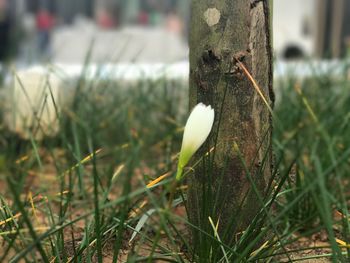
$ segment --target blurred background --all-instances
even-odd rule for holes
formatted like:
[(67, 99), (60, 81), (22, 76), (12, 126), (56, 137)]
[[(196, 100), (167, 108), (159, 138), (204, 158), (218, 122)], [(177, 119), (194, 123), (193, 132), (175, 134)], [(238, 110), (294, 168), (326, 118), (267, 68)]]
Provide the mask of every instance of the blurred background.
[[(163, 78), (181, 83), (174, 86), (183, 86), (182, 94), (185, 98), (179, 108), (187, 109), (187, 99), (189, 65), (188, 60), (189, 50), (188, 46), (190, 11), (190, 0), (0, 0), (0, 85), (8, 89), (0, 89), (0, 107), (5, 109), (4, 119), (10, 129), (16, 132), (30, 130), (35, 120), (33, 112), (46, 110), (48, 126), (54, 126), (55, 116), (53, 112), (55, 101), (60, 98), (59, 105), (69, 105), (72, 91), (80, 87), (80, 80), (84, 78), (89, 83), (105, 80), (127, 87), (145, 79), (156, 81)], [(345, 63), (350, 55), (350, 1), (342, 0), (295, 0), (291, 1), (273, 0), (273, 42), (275, 63), (274, 68), (276, 81), (295, 74), (299, 78), (311, 77), (316, 74), (321, 75), (338, 76), (344, 73), (349, 79), (350, 73)], [(275, 82), (277, 101), (280, 96), (280, 85)], [(51, 90), (43, 93), (48, 82)], [(54, 101), (45, 100), (47, 96), (54, 96)], [(88, 85), (101, 85), (97, 83)]]
[(172, 62), (186, 58), (188, 53), (186, 42), (188, 32), (189, 4), (187, 0), (78, 0), (74, 1), (68, 0), (0, 0), (0, 16), (1, 44), (1, 60), (5, 60), (10, 57), (20, 63), (29, 64), (48, 59), (54, 62), (67, 63), (83, 63), (92, 46), (93, 50), (90, 62)]
[[(167, 257), (172, 254), (178, 263), (178, 256), (187, 255), (187, 230), (184, 238), (173, 240), (184, 230), (183, 220), (173, 219), (170, 229), (163, 228), (172, 217), (167, 213), (161, 216), (159, 209), (168, 206), (168, 191), (159, 190), (132, 197), (127, 196), (157, 178), (174, 175), (182, 139), (183, 127), (188, 115), (189, 68), (188, 49), (190, 10), (190, 0), (0, 0), (0, 262), (18, 262), (11, 257), (23, 254), (26, 262), (39, 262), (34, 246), (39, 247), (39, 237), (51, 261), (84, 259), (98, 249), (101, 234), (103, 247), (120, 254), (129, 256), (123, 249), (151, 251), (163, 247)], [(253, 251), (258, 246), (246, 242), (245, 233), (232, 251), (262, 258), (247, 261), (268, 261), (268, 255), (287, 255), (286, 259), (277, 262), (290, 262), (289, 252), (302, 252), (307, 262), (329, 262), (321, 260), (321, 252), (328, 258), (339, 253), (349, 253), (350, 233), (349, 221), (350, 179), (350, 0), (273, 0), (274, 87), (276, 98), (273, 120), (274, 173), (275, 181), (270, 183), (278, 192), (271, 191), (266, 207), (273, 207), (273, 218), (267, 214), (260, 217), (270, 219), (265, 230), (272, 233), (278, 228), (277, 238)], [(136, 243), (126, 242), (135, 226), (135, 235), (144, 226), (143, 234), (136, 238)], [(158, 240), (145, 249), (142, 244), (154, 239)], [(80, 216), (92, 212), (94, 219)], [(30, 221), (38, 234), (31, 234)], [(143, 258), (130, 256), (130, 261), (138, 261)], [(261, 223), (253, 220), (252, 229)], [(168, 240), (164, 240), (165, 233), (171, 233)], [(253, 165), (263, 168), (264, 162)], [(297, 262), (301, 258), (297, 256), (291, 259)], [(120, 253), (116, 246), (123, 248)]]
[[(122, 62), (171, 63), (181, 61), (187, 61), (188, 51), (187, 41), (189, 29), (190, 1), (185, 0), (45, 0), (0, 0), (0, 61), (5, 62), (14, 61), (20, 65), (28, 65), (44, 61), (50, 61), (58, 63), (82, 64), (89, 52), (91, 62)], [(277, 59), (324, 58), (345, 58), (350, 52), (350, 1), (342, 0), (335, 1), (329, 0), (295, 0), (291, 1), (275, 0), (273, 10), (273, 23), (275, 55)]]
[[(59, 104), (66, 105), (70, 103), (68, 94), (79, 86), (79, 79), (94, 81), (99, 79), (116, 81), (123, 86), (130, 86), (133, 82), (148, 79), (157, 80), (164, 78), (180, 82), (184, 89), (183, 93), (186, 98), (180, 102), (187, 106), (187, 97), (189, 64), (188, 60), (189, 50), (188, 45), (190, 14), (190, 0), (0, 0), (0, 85), (9, 89), (0, 89), (0, 109), (5, 108), (5, 120), (12, 129), (18, 132), (24, 124), (24, 120), (33, 120), (33, 108), (29, 104), (37, 105), (39, 111), (43, 103), (49, 108), (48, 102), (42, 102), (43, 86), (47, 79), (51, 86), (51, 96), (64, 98)], [(350, 71), (344, 68), (344, 63), (350, 54), (350, 1), (342, 0), (295, 0), (291, 1), (274, 0), (272, 9), (273, 17), (273, 43), (275, 63), (274, 68), (276, 81), (295, 74), (299, 79), (316, 75), (339, 75), (345, 73), (350, 78)], [(48, 119), (53, 120), (55, 116), (47, 114)], [(276, 87), (277, 100), (280, 93)], [(27, 127), (34, 126), (28, 121)]]

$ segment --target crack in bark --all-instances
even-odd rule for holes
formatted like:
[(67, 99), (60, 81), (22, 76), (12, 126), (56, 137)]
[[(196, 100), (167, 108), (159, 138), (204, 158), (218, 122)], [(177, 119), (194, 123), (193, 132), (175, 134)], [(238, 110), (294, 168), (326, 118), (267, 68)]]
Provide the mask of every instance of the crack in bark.
[(274, 107), (275, 99), (275, 95), (273, 89), (273, 64), (272, 59), (273, 61), (272, 49), (271, 44), (272, 46), (271, 40), (272, 42), (271, 36), (270, 17), (270, 12), (268, 0), (264, 0), (263, 3), (264, 12), (266, 20), (265, 23), (266, 41), (267, 51), (267, 55), (270, 62), (269, 65), (269, 87), (268, 85), (269, 93), (269, 97), (271, 101), (272, 107), (273, 108)]
[(264, 0), (250, 0), (250, 7), (251, 9), (255, 8), (258, 4), (258, 3), (266, 1)]

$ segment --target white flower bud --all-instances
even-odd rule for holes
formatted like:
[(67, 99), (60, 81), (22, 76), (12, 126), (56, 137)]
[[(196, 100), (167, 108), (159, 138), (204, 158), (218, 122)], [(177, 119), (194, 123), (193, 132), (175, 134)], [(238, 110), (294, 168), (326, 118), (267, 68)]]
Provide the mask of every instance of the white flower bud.
[(185, 126), (182, 144), (178, 165), (177, 171), (176, 180), (181, 180), (184, 166), (185, 167), (190, 159), (194, 154), (206, 140), (212, 128), (214, 120), (214, 111), (211, 106), (207, 106), (202, 103), (200, 103), (195, 106), (190, 115), (187, 121)]

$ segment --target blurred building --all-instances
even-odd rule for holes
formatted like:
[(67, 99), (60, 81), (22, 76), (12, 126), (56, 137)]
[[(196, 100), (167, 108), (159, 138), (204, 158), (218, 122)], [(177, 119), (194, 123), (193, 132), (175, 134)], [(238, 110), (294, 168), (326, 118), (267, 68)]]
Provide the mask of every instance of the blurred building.
[(316, 40), (316, 53), (318, 56), (335, 57), (345, 56), (347, 51), (350, 47), (350, 0), (318, 0), (318, 22), (317, 20), (318, 28), (318, 32)]
[[(62, 51), (64, 47), (72, 46), (72, 60), (80, 62), (82, 56), (87, 54), (92, 39), (95, 39), (94, 50), (95, 54), (104, 54), (114, 48), (117, 43), (123, 43), (144, 37), (157, 35), (156, 40), (163, 46), (170, 42), (177, 46), (174, 52), (168, 49), (168, 56), (171, 61), (175, 58), (183, 58), (183, 54), (187, 54), (187, 47), (185, 42), (188, 32), (189, 7), (190, 3), (188, 0), (3, 0), (10, 4), (11, 15), (17, 31), (18, 54), (18, 62), (26, 64), (46, 60), (52, 60), (67, 61), (67, 59), (57, 59), (61, 54), (63, 58), (71, 57)], [(144, 56), (137, 56), (138, 58), (151, 56), (153, 43), (145, 39), (145, 41), (138, 41), (134, 51), (127, 52), (131, 56), (125, 56), (125, 60), (129, 57), (133, 57), (132, 53), (149, 52)], [(109, 61), (105, 57), (97, 60)], [(128, 44), (129, 50), (134, 45)], [(139, 37), (134, 33), (139, 31)], [(107, 38), (110, 42), (104, 42)], [(176, 50), (181, 52), (174, 54)], [(174, 40), (172, 34), (176, 35)], [(77, 59), (73, 59), (76, 55)]]
[(345, 56), (347, 50), (350, 46), (350, 1), (346, 0), (295, 0), (291, 1), (279, 0), (274, 0), (273, 24), (274, 44), (275, 52), (278, 58), (291, 59), (289, 58), (323, 57), (333, 58)]
[[(114, 29), (130, 25), (147, 26), (166, 26), (169, 30), (184, 36), (188, 36), (188, 31), (190, 12), (190, 0), (2, 0), (8, 2), (11, 16), (15, 18), (27, 32), (31, 32), (31, 18), (42, 8), (48, 9), (55, 18), (55, 28), (73, 24), (77, 21), (88, 21), (95, 24), (104, 29)], [(350, 0), (295, 0), (291, 1), (281, 0), (273, 0), (273, 12), (274, 50), (277, 58), (303, 58), (307, 57), (332, 58), (342, 57), (350, 53)]]
[(176, 11), (184, 20), (189, 14), (189, 0), (11, 0), (12, 9), (16, 10), (17, 16), (26, 12), (35, 14), (39, 9), (44, 7), (54, 14), (62, 18), (62, 21), (70, 24), (76, 15), (82, 15), (89, 18), (94, 18), (100, 9), (106, 9), (111, 13), (118, 23), (122, 25), (124, 24), (137, 23), (140, 12), (144, 12), (151, 16), (156, 21), (156, 15), (164, 15), (171, 10)]

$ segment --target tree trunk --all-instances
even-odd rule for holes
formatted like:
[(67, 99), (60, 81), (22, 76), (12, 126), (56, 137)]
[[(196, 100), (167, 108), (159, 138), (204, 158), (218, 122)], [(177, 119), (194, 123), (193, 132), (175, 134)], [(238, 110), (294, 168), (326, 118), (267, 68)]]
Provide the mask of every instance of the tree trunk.
[[(255, 80), (268, 104), (272, 108), (274, 99), (272, 84), (272, 63), (269, 27), (269, 0), (193, 0), (192, 9), (190, 43), (190, 108), (199, 102), (211, 105), (215, 110), (215, 121), (207, 147), (202, 147), (196, 157), (204, 159), (200, 165), (196, 166), (194, 175), (189, 176), (188, 206), (189, 210), (189, 220), (202, 229), (210, 231), (208, 216), (212, 218), (215, 224), (219, 221), (219, 232), (223, 241), (232, 243), (236, 234), (247, 227), (261, 208), (261, 204), (248, 178), (249, 173), (263, 198), (271, 175), (272, 165), (271, 132), (271, 113), (249, 79), (240, 66), (239, 61), (245, 66)], [(214, 149), (208, 157), (203, 157), (206, 152), (215, 145)]]

